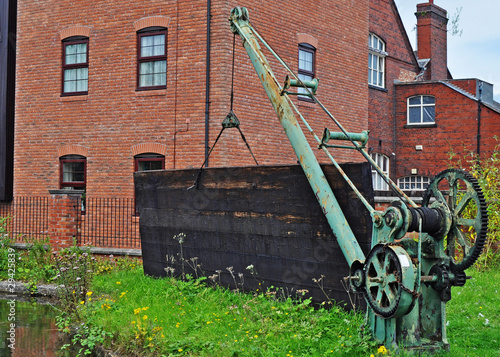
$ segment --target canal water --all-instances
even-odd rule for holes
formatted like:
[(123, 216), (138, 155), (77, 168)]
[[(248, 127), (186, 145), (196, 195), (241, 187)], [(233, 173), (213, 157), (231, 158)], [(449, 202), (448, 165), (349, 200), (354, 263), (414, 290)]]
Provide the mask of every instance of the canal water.
[(58, 352), (62, 343), (59, 334), (55, 325), (55, 318), (57, 311), (50, 301), (39, 298), (34, 300), (30, 300), (19, 298), (15, 300), (11, 300), (12, 296), (0, 295), (0, 357), (58, 357), (63, 355)]

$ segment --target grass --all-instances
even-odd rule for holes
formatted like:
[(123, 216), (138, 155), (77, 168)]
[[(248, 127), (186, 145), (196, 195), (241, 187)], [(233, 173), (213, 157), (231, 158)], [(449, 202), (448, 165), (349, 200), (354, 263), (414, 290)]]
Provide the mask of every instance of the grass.
[(377, 353), (377, 346), (359, 333), (364, 317), (358, 313), (347, 312), (336, 306), (331, 309), (313, 309), (308, 299), (298, 304), (289, 299), (276, 299), (274, 293), (239, 294), (223, 288), (212, 288), (197, 280), (186, 282), (173, 279), (156, 279), (144, 276), (140, 268), (132, 271), (123, 271), (95, 278), (93, 291), (101, 298), (87, 306), (87, 316), (94, 321), (98, 321), (106, 331), (120, 331), (105, 344), (110, 348), (130, 355), (153, 356), (359, 356)]
[(452, 300), (447, 304), (448, 338), (451, 345), (451, 356), (467, 356), (496, 357), (500, 356), (500, 267), (481, 272), (471, 268), (467, 272), (472, 278), (462, 287), (452, 288)]
[[(118, 271), (95, 277), (92, 295), (100, 297), (86, 306), (86, 318), (97, 324), (106, 331), (115, 332), (112, 338), (105, 341), (105, 346), (129, 356), (369, 356), (379, 356), (384, 352), (360, 333), (365, 314), (344, 311), (342, 307), (336, 306), (329, 310), (312, 308), (308, 299), (298, 302), (291, 299), (277, 299), (271, 292), (242, 294), (218, 287), (210, 287), (198, 280), (185, 282), (170, 278), (158, 279), (144, 276), (141, 269)], [(434, 356), (500, 356), (500, 269), (483, 272), (472, 270), (467, 273), (473, 277), (464, 287), (453, 288), (453, 298), (447, 305), (448, 337), (451, 352), (440, 352)], [(403, 352), (402, 356), (409, 356), (409, 352)]]
[[(126, 356), (369, 356), (378, 356), (386, 352), (360, 333), (365, 318), (363, 313), (346, 312), (341, 306), (334, 306), (329, 310), (312, 308), (310, 301), (296, 296), (285, 299), (277, 299), (274, 291), (268, 291), (243, 294), (219, 287), (209, 286), (203, 278), (184, 281), (173, 279), (157, 279), (145, 276), (135, 260), (127, 259), (98, 259), (93, 271), (94, 278), (89, 292), (84, 293), (85, 303), (77, 304), (84, 323), (79, 341), (92, 345), (99, 343)], [(499, 357), (500, 351), (500, 266), (486, 270), (469, 269), (468, 274), (472, 276), (465, 286), (452, 288), (452, 300), (447, 303), (447, 330), (450, 352), (440, 352), (433, 356), (464, 356)], [(50, 251), (43, 250), (40, 244), (35, 244), (29, 251), (16, 252), (17, 278), (33, 283), (50, 280), (55, 272), (53, 257)], [(0, 249), (0, 276), (5, 275), (4, 262), (5, 249)], [(64, 254), (73, 253), (74, 247)], [(411, 355), (403, 351), (402, 356)], [(68, 323), (76, 323), (69, 318)]]

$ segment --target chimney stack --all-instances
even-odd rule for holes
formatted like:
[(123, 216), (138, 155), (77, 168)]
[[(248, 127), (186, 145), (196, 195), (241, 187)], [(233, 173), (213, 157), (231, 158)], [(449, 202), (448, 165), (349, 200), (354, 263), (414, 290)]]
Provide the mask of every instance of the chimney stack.
[(434, 0), (429, 0), (428, 3), (417, 4), (417, 11), (415, 14), (417, 18), (417, 55), (419, 60), (430, 59), (427, 69), (424, 80), (442, 80), (448, 78), (447, 63), (447, 24), (448, 20), (446, 10), (434, 5)]

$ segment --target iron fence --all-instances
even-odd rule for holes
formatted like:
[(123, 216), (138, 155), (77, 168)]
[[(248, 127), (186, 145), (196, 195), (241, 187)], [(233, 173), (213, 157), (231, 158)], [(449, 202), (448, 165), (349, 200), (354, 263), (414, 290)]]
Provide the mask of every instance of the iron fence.
[(17, 197), (11, 202), (0, 202), (0, 217), (5, 218), (4, 227), (5, 231), (4, 234), (8, 234), (10, 238), (20, 243), (29, 238), (39, 239), (48, 237), (49, 227), (49, 202), (48, 197)]
[[(135, 203), (133, 198), (103, 198), (87, 197), (82, 206), (80, 201), (71, 212), (67, 212), (72, 216), (76, 216), (75, 225), (73, 229), (78, 245), (89, 245), (93, 247), (108, 248), (140, 249), (139, 218), (135, 213)], [(26, 242), (27, 238), (33, 239), (50, 238), (50, 234), (53, 229), (52, 225), (58, 225), (58, 218), (50, 217), (51, 205), (58, 204), (49, 197), (17, 197), (11, 202), (0, 202), (0, 217), (5, 218), (5, 233), (12, 239), (19, 243)]]
[(85, 212), (79, 216), (79, 226), (77, 240), (79, 245), (90, 245), (94, 247), (111, 248), (140, 248), (139, 222), (139, 218), (135, 213), (135, 204), (134, 199), (128, 198), (113, 198), (87, 197), (84, 202)]

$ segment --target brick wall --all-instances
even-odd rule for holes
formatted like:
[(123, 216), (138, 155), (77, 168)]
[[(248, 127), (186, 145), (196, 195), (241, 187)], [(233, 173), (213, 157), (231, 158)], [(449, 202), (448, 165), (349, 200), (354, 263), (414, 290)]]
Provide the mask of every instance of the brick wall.
[[(158, 143), (166, 150), (166, 169), (197, 167), (203, 162), (205, 150), (205, 127), (206, 1), (120, 1), (102, 0), (79, 2), (47, 0), (43, 5), (27, 0), (18, 0), (18, 52), (16, 96), (15, 195), (47, 195), (49, 189), (59, 189), (59, 153), (84, 153), (87, 158), (87, 196), (133, 196), (133, 156), (141, 144), (151, 148)], [(285, 10), (281, 4), (247, 1), (252, 23), (291, 67), (297, 70), (299, 34), (305, 33), (317, 39), (317, 76), (321, 81), (318, 97), (350, 131), (367, 130), (366, 41), (368, 26), (368, 0), (359, 1), (341, 0), (326, 8), (320, 3), (302, 4), (288, 4)], [(246, 54), (237, 38), (234, 110), (242, 122), (241, 127), (260, 164), (293, 163), (296, 159)], [(231, 9), (237, 2), (212, 1), (210, 97), (210, 146), (219, 132), (221, 122), (229, 110), (232, 36), (227, 20)], [(167, 69), (167, 90), (136, 91), (136, 21), (162, 15), (168, 24)], [(61, 97), (61, 39), (76, 27), (89, 32), (89, 83), (88, 96)], [(231, 165), (251, 165), (253, 161), (236, 130), (226, 130), (210, 161), (210, 166)], [(332, 122), (324, 116), (320, 120), (317, 106), (298, 105), (319, 135), (325, 126), (332, 127)], [(285, 72), (277, 67), (277, 60), (271, 61), (277, 79), (284, 80)], [(339, 161), (353, 161), (352, 152), (338, 152)]]

